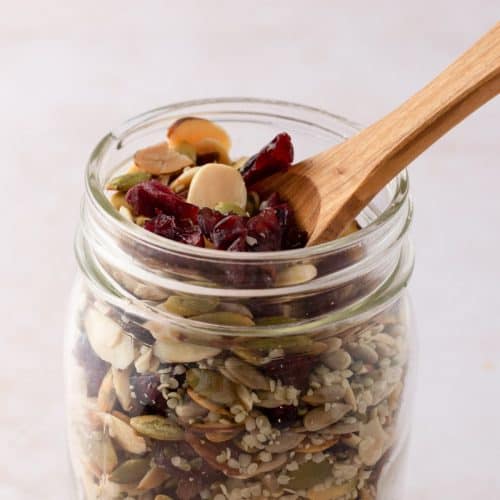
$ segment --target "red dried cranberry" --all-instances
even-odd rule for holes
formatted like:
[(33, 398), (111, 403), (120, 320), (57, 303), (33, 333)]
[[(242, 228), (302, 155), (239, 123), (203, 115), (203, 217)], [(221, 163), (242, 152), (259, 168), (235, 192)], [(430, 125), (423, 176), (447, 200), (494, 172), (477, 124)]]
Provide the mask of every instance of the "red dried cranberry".
[(282, 405), (278, 407), (262, 409), (262, 410), (268, 418), (273, 427), (282, 428), (289, 427), (298, 420), (298, 410), (296, 406), (290, 405)]
[(306, 245), (308, 238), (307, 232), (301, 230), (296, 223), (293, 211), (287, 203), (282, 203), (274, 207), (281, 226), (283, 235), (281, 245), (281, 249), (292, 249), (301, 248)]
[(130, 384), (135, 395), (133, 408), (131, 414), (135, 415), (148, 414), (157, 414), (164, 415), (167, 409), (166, 401), (158, 388), (160, 384), (160, 379), (158, 375), (154, 374), (143, 374), (130, 377)]
[(228, 215), (219, 221), (214, 227), (211, 236), (212, 241), (217, 249), (227, 249), (235, 240), (241, 236), (246, 236), (247, 232), (245, 227), (246, 219), (243, 217), (235, 215)]
[(204, 240), (199, 226), (195, 225), (189, 220), (176, 220), (176, 218), (172, 216), (160, 213), (153, 218), (145, 222), (144, 227), (147, 230), (164, 237), (187, 244), (194, 246), (204, 247)]
[(302, 390), (308, 387), (309, 375), (316, 360), (316, 358), (303, 354), (289, 354), (282, 358), (274, 360), (262, 366), (262, 369), (269, 377), (281, 380), (284, 385), (290, 385)]
[(175, 193), (167, 186), (156, 180), (151, 180), (136, 185), (127, 192), (126, 200), (131, 206), (135, 215), (142, 215), (152, 217), (156, 215), (157, 210), (168, 215), (173, 215), (180, 219), (188, 219), (195, 223), (197, 222), (198, 207), (187, 202), (181, 197)]
[(199, 209), (198, 218), (198, 223), (200, 227), (202, 233), (206, 238), (211, 238), (211, 234), (215, 226), (220, 220), (224, 218), (223, 214), (215, 210), (206, 207)]
[(247, 251), (247, 246), (246, 237), (247, 236), (243, 235), (234, 240), (233, 242), (227, 249), (227, 251), (232, 251), (243, 252)]
[(258, 181), (275, 173), (281, 171), (286, 171), (291, 165), (294, 155), (293, 146), (289, 135), (283, 132), (279, 134), (269, 143), (256, 154), (250, 158), (240, 170), (247, 186), (254, 184)]
[(250, 219), (247, 224), (248, 236), (256, 240), (255, 244), (250, 245), (251, 251), (273, 251), (281, 249), (281, 245), (282, 231), (279, 220), (274, 209), (269, 208), (262, 211)]

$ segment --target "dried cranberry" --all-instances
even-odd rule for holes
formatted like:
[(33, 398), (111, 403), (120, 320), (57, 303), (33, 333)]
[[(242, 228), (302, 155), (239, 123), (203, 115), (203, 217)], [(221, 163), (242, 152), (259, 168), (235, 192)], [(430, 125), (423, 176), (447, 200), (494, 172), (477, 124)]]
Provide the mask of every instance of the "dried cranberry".
[(211, 234), (215, 226), (220, 220), (224, 218), (223, 214), (215, 210), (206, 207), (199, 209), (198, 218), (198, 223), (202, 233), (206, 238), (211, 238)]
[(278, 407), (262, 409), (262, 410), (268, 418), (273, 426), (279, 428), (284, 428), (290, 426), (297, 421), (298, 417), (298, 410), (296, 406), (290, 405), (282, 405)]
[(227, 249), (227, 251), (234, 251), (243, 252), (247, 251), (247, 246), (246, 237), (247, 236), (243, 235), (234, 240), (233, 242)]
[(109, 364), (99, 358), (92, 348), (86, 335), (81, 334), (74, 349), (74, 354), (80, 364), (85, 370), (87, 382), (87, 396), (92, 397), (96, 397), (102, 381), (109, 368)]
[(153, 218), (145, 222), (144, 227), (147, 230), (164, 237), (170, 239), (194, 246), (204, 247), (204, 240), (199, 226), (195, 225), (188, 219), (178, 220), (172, 216), (159, 213)]
[(274, 207), (282, 229), (282, 236), (281, 249), (292, 249), (301, 248), (306, 245), (308, 237), (307, 232), (301, 230), (296, 223), (293, 211), (287, 203), (282, 203)]
[(156, 180), (152, 180), (138, 184), (130, 189), (127, 193), (126, 200), (131, 206), (135, 215), (142, 215), (150, 217), (156, 216), (157, 210), (168, 215), (173, 215), (179, 219), (188, 219), (195, 223), (197, 223), (198, 207), (187, 202), (181, 197), (175, 193), (167, 186)]
[(281, 249), (282, 229), (278, 218), (275, 209), (269, 207), (253, 217), (248, 221), (247, 226), (248, 236), (257, 241), (251, 247), (252, 251), (273, 251)]
[(219, 221), (214, 227), (211, 236), (212, 241), (217, 249), (227, 249), (235, 240), (241, 236), (246, 236), (247, 232), (245, 226), (246, 218), (236, 215), (228, 215)]
[(281, 171), (286, 171), (291, 165), (294, 155), (293, 146), (289, 135), (283, 132), (279, 134), (269, 143), (265, 146), (256, 154), (250, 158), (240, 170), (247, 186), (254, 184), (258, 181), (275, 173)]
[(309, 375), (316, 360), (316, 358), (303, 354), (289, 354), (282, 358), (274, 360), (264, 365), (262, 369), (269, 377), (281, 380), (284, 385), (290, 385), (302, 390), (308, 387)]
[(165, 414), (167, 407), (166, 401), (158, 388), (160, 384), (160, 379), (158, 375), (154, 374), (143, 374), (130, 377), (130, 384), (135, 397), (133, 400), (134, 406), (131, 413), (135, 415), (146, 414)]

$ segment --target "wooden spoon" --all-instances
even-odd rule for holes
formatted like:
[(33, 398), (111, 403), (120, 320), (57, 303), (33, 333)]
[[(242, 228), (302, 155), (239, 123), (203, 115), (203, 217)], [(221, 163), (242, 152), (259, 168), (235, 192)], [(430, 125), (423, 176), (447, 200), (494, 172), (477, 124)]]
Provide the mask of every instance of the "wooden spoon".
[(298, 223), (310, 234), (308, 246), (334, 239), (359, 213), (386, 184), (411, 162), (455, 125), (500, 92), (500, 22), (495, 27), (429, 84), (391, 113), (345, 142), (294, 165), (287, 173), (274, 175), (264, 181), (260, 187), (267, 191), (278, 191), (294, 207)]

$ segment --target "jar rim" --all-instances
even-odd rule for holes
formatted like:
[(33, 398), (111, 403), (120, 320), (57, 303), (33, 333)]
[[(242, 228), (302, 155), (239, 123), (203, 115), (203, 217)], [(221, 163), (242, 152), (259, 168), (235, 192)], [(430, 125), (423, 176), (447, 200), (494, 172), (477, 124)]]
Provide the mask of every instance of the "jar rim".
[[(224, 261), (247, 262), (265, 261), (271, 263), (320, 257), (358, 244), (375, 233), (383, 233), (393, 218), (406, 203), (409, 191), (408, 175), (405, 169), (388, 184), (393, 190), (392, 198), (384, 210), (358, 231), (343, 237), (317, 245), (298, 249), (256, 253), (242, 252), (230, 252), (230, 256), (227, 251), (192, 246), (171, 240), (149, 232), (129, 221), (112, 206), (99, 180), (99, 169), (103, 157), (108, 151), (113, 143), (118, 143), (118, 149), (123, 138), (146, 121), (151, 121), (157, 116), (191, 107), (210, 104), (259, 105), (279, 106), (291, 110), (315, 113), (334, 120), (355, 132), (360, 130), (361, 126), (346, 118), (315, 107), (282, 100), (245, 97), (222, 97), (216, 98), (183, 101), (155, 108), (130, 118), (114, 129), (101, 139), (90, 155), (85, 174), (85, 182), (86, 196), (96, 211), (106, 219), (106, 223), (116, 227), (132, 240), (138, 241), (158, 251), (172, 252), (176, 254), (219, 262)], [(289, 117), (293, 122), (298, 120)], [(328, 128), (328, 132), (336, 132)]]

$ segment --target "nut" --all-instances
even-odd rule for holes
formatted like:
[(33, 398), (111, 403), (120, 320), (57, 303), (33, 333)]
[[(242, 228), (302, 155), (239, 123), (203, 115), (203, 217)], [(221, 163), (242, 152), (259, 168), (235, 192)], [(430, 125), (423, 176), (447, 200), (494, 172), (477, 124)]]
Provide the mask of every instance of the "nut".
[(247, 198), (247, 190), (243, 178), (239, 172), (230, 166), (216, 163), (209, 163), (202, 166), (191, 181), (188, 194), (187, 201), (200, 207), (214, 208), (220, 202), (232, 203), (244, 210), (246, 206)]
[(193, 164), (192, 159), (169, 148), (168, 143), (164, 142), (137, 151), (134, 157), (135, 164), (140, 170), (156, 175), (161, 175), (174, 173), (179, 171), (188, 166)]
[(226, 151), (229, 151), (231, 147), (231, 141), (226, 131), (221, 127), (213, 122), (206, 119), (194, 117), (185, 117), (174, 122), (168, 129), (167, 136), (170, 143), (174, 146), (184, 142), (194, 145), (207, 138), (215, 139), (221, 144)]
[(208, 137), (201, 140), (194, 144), (194, 147), (197, 155), (198, 163), (201, 164), (203, 163), (203, 157), (206, 157), (210, 162), (214, 161), (218, 163), (226, 164), (226, 165), (230, 163), (230, 159), (228, 153), (226, 149), (221, 142), (215, 139)]
[(317, 275), (317, 270), (315, 266), (311, 264), (298, 264), (285, 269), (279, 271), (277, 277), (276, 282), (276, 286), (283, 287), (287, 286), (291, 286), (300, 284), (305, 283), (314, 279)]

